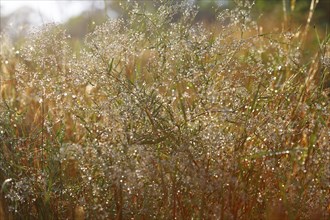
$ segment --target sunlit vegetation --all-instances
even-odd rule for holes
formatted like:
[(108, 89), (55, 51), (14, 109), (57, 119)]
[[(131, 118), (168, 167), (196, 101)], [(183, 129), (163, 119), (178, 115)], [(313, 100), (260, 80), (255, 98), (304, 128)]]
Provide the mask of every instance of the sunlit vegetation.
[[(106, 21), (87, 35), (79, 50), (73, 50), (69, 43), (71, 37), (62, 26), (49, 24), (28, 35), (21, 47), (14, 46), (4, 32), (1, 36), (0, 171), (1, 194), (0, 203), (0, 218), (9, 219), (328, 219), (330, 215), (330, 142), (329, 71), (330, 65), (329, 34), (307, 25), (296, 29), (285, 28), (266, 33), (250, 15), (251, 4), (238, 4), (236, 8), (217, 12), (216, 21), (212, 24), (195, 21), (197, 9), (187, 3), (171, 4), (163, 3), (152, 12), (140, 5), (127, 5), (127, 18)], [(311, 34), (317, 43), (312, 46), (306, 33)]]

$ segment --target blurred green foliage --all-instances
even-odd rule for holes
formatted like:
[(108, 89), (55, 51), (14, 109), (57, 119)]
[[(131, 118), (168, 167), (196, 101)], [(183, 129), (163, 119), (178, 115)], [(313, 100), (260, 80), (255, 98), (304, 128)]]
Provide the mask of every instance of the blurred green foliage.
[[(252, 10), (254, 17), (260, 20), (264, 23), (264, 26), (272, 26), (271, 21), (276, 21), (277, 24), (280, 24), (284, 17), (284, 5), (286, 10), (286, 15), (290, 23), (297, 24), (297, 27), (305, 24), (308, 14), (311, 2), (311, 0), (187, 0), (188, 3), (198, 7), (198, 13), (196, 17), (196, 21), (203, 21), (211, 23), (216, 20), (216, 13), (227, 8), (233, 8), (239, 4), (254, 3)], [(104, 0), (105, 9), (96, 9), (96, 8), (83, 12), (79, 15), (71, 18), (67, 21), (65, 25), (73, 38), (82, 39), (88, 31), (93, 30), (93, 26), (104, 22), (107, 18), (112, 16), (127, 17), (124, 12), (128, 1), (120, 0)], [(319, 0), (311, 23), (325, 30), (329, 24), (330, 18), (330, 0)], [(148, 11), (153, 12), (160, 6), (162, 2), (167, 2), (171, 1), (174, 4), (178, 4), (185, 0), (172, 0), (166, 1), (150, 0), (131, 0), (130, 3), (136, 3), (143, 4)], [(1, 19), (0, 32), (4, 31), (12, 18), (28, 16), (21, 13), (27, 13), (17, 8), (17, 11), (7, 15), (0, 14)], [(37, 13), (30, 9), (28, 13)], [(25, 19), (24, 25), (26, 25), (27, 20)], [(20, 34), (24, 35), (27, 33), (23, 32)], [(14, 41), (19, 39), (15, 37)]]

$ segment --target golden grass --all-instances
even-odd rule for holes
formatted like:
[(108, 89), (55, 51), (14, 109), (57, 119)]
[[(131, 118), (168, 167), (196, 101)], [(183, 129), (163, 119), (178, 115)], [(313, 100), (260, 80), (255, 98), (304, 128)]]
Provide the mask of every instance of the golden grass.
[[(87, 36), (79, 56), (74, 56), (68, 43), (69, 39), (61, 27), (49, 25), (29, 37), (16, 55), (9, 42), (3, 41), (1, 53), (0, 162), (0, 178), (2, 185), (0, 204), (0, 219), (193, 219), (327, 219), (329, 212), (329, 98), (325, 83), (329, 75), (329, 35), (319, 41), (317, 50), (302, 44), (302, 30), (273, 33), (257, 33), (260, 28), (249, 18), (248, 6), (221, 13), (222, 17), (212, 26), (193, 23), (194, 10), (186, 6), (166, 4), (150, 15), (141, 7), (132, 8), (127, 20), (108, 21)], [(173, 23), (173, 11), (180, 17)], [(317, 51), (311, 56), (306, 56), (307, 51)]]

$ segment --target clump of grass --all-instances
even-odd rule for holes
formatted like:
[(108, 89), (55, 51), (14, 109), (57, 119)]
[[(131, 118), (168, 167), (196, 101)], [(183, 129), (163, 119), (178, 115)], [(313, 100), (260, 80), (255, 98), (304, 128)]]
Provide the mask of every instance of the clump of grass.
[[(10, 49), (1, 51), (1, 81), (0, 134), (1, 140), (0, 159), (1, 205), (5, 218), (58, 219), (126, 219), (130, 218), (181, 219), (304, 219), (329, 217), (329, 98), (325, 83), (329, 73), (329, 36), (319, 43), (319, 48), (312, 57), (305, 57), (305, 48), (301, 40), (301, 32), (259, 33), (260, 29), (249, 16), (251, 5), (242, 5), (236, 9), (220, 12), (216, 24), (209, 26), (193, 21), (198, 11), (187, 3), (175, 4), (163, 3), (152, 13), (141, 5), (128, 5), (127, 18), (108, 21), (87, 36), (82, 51), (73, 52), (67, 42), (68, 36), (60, 25), (49, 25), (30, 35), (16, 56)], [(3, 49), (10, 44), (1, 40)]]

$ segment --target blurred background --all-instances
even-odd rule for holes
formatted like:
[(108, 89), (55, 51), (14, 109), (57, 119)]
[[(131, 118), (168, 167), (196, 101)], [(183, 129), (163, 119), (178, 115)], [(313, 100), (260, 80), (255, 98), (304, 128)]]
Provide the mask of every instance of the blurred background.
[[(63, 23), (73, 39), (81, 40), (86, 34), (94, 29), (96, 25), (100, 24), (109, 18), (115, 18), (125, 16), (121, 7), (121, 3), (128, 2), (123, 0), (83, 0), (79, 1), (75, 0), (63, 0), (59, 1), (51, 0), (44, 1), (16, 0), (0, 0), (0, 19), (1, 17), (0, 28), (1, 32), (5, 31), (11, 38), (15, 42), (24, 36), (33, 27), (37, 27), (48, 22)], [(255, 5), (253, 8), (253, 14), (257, 19), (260, 25), (267, 29), (267, 27), (272, 28), (280, 26), (282, 21), (285, 19), (296, 28), (306, 23), (311, 0), (255, 0)], [(239, 2), (250, 1), (248, 0), (189, 0), (190, 3), (199, 6), (199, 12), (196, 19), (198, 21), (203, 21), (211, 23), (215, 21), (215, 12), (221, 10), (233, 7)], [(328, 28), (330, 19), (330, 0), (319, 0), (311, 24), (315, 25), (320, 29), (325, 31)], [(131, 0), (131, 2), (144, 2), (151, 11), (154, 6), (151, 1), (144, 0)]]

